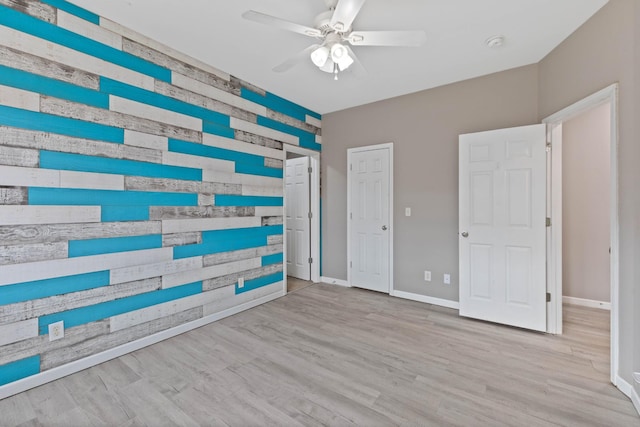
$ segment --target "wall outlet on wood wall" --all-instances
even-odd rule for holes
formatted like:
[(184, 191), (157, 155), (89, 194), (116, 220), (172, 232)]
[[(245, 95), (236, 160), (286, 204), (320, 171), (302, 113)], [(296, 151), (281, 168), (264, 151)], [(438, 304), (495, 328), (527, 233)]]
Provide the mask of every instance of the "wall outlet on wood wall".
[(57, 340), (63, 338), (64, 336), (64, 321), (57, 321), (59, 322), (52, 323), (48, 325), (49, 339), (51, 341)]

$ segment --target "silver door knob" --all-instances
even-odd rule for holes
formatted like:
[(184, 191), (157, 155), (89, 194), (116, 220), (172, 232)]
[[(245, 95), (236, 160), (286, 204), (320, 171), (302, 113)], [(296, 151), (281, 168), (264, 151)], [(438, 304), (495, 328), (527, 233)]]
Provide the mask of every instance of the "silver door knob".
[(382, 228), (383, 231), (386, 231), (387, 230), (387, 226), (385, 225), (383, 225)]
[(461, 233), (462, 237), (467, 238), (469, 235), (469, 233), (465, 231)]

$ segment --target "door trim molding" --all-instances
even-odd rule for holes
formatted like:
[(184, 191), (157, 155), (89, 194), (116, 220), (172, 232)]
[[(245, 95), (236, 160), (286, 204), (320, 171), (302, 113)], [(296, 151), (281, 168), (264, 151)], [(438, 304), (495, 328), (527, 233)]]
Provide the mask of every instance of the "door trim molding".
[[(607, 103), (611, 105), (610, 128), (611, 133), (610, 138), (610, 231), (611, 247), (610, 270), (611, 302), (611, 382), (617, 386), (619, 382), (618, 370), (619, 366), (619, 210), (618, 179), (618, 98), (619, 85), (615, 83), (565, 108), (543, 120), (547, 127), (547, 132), (551, 139), (552, 149), (561, 153), (562, 141), (558, 136), (558, 129), (561, 129), (562, 123), (586, 111)], [(551, 183), (551, 199), (557, 201), (551, 205), (552, 230), (551, 247), (548, 256), (549, 273), (548, 278), (548, 290), (552, 295), (552, 302), (548, 307), (548, 321), (547, 332), (557, 334), (562, 333), (562, 277), (561, 273), (562, 259), (561, 241), (562, 229), (562, 208), (561, 199), (562, 183), (561, 176), (557, 173), (562, 156), (552, 156), (551, 161), (552, 174)]]
[(351, 182), (352, 176), (350, 168), (352, 153), (383, 149), (389, 149), (389, 244), (389, 294), (391, 295), (394, 291), (394, 272), (393, 265), (394, 255), (393, 250), (394, 246), (393, 242), (394, 230), (395, 226), (394, 221), (394, 202), (393, 198), (394, 190), (394, 171), (393, 142), (352, 148), (347, 150), (347, 247), (347, 282), (348, 286), (352, 286), (351, 271), (350, 265), (351, 261), (351, 222), (348, 215), (351, 211)]
[[(286, 164), (286, 156), (289, 152), (304, 156), (309, 156), (311, 170), (310, 185), (311, 211), (312, 215), (310, 227), (311, 255), (310, 255), (313, 260), (311, 267), (311, 281), (315, 283), (320, 282), (320, 156), (320, 152), (292, 145), (283, 144), (283, 148), (285, 155), (284, 160)], [(283, 255), (284, 271), (284, 288), (286, 294), (287, 284), (287, 268), (286, 264), (287, 254), (286, 239), (284, 239), (284, 251)], [(284, 198), (283, 215), (283, 224), (286, 220), (286, 173), (282, 182)], [(286, 230), (286, 222), (284, 225)]]

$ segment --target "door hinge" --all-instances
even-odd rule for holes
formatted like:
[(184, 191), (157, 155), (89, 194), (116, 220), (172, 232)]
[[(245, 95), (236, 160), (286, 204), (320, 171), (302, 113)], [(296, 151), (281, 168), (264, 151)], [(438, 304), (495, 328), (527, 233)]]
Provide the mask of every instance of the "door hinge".
[(311, 257), (308, 259), (308, 263), (311, 264), (312, 264), (313, 260)]
[(311, 174), (312, 172), (312, 167), (308, 167), (308, 173)]
[(546, 152), (550, 152), (552, 147), (552, 145), (549, 141), (547, 144), (546, 142)]
[(546, 227), (551, 227), (551, 219), (552, 218), (548, 217), (546, 219)]
[(551, 300), (551, 295), (548, 291), (546, 294), (546, 302), (550, 302)]
[(350, 169), (352, 172), (353, 168), (353, 166), (351, 163), (350, 165)]
[(354, 218), (353, 217), (351, 212), (350, 215), (350, 219)]
[(352, 268), (352, 263), (350, 260), (350, 268)]
[(312, 219), (312, 212), (309, 212), (308, 214), (308, 218), (311, 219)]

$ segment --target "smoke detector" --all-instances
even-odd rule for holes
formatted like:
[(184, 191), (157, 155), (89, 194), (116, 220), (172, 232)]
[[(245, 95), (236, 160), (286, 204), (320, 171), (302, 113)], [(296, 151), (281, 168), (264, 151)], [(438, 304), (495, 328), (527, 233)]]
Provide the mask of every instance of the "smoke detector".
[(501, 35), (497, 35), (489, 38), (485, 41), (485, 44), (490, 48), (498, 48), (503, 46), (505, 41), (505, 37)]

